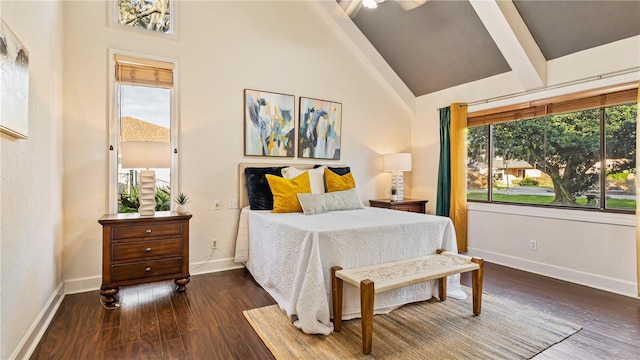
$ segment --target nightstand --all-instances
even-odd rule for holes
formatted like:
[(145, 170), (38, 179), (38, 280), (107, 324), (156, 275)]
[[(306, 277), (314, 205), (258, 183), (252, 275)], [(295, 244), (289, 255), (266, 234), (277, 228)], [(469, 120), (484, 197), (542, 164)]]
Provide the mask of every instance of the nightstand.
[(103, 227), (102, 285), (100, 291), (104, 304), (112, 304), (116, 302), (115, 296), (121, 286), (173, 279), (177, 286), (177, 292), (185, 292), (186, 284), (190, 281), (189, 266), (189, 221), (192, 214), (180, 215), (174, 212), (156, 212), (154, 216), (141, 216), (137, 213), (103, 215), (98, 221)]
[(373, 207), (384, 208), (411, 212), (422, 213), (426, 213), (426, 204), (429, 200), (421, 200), (405, 198), (405, 199), (396, 201), (392, 201), (389, 199), (383, 199), (369, 200), (370, 206)]

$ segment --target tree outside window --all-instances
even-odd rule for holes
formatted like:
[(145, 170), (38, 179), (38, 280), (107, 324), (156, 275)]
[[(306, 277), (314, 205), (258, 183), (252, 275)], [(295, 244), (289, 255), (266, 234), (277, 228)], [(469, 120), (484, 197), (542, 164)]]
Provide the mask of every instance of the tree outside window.
[[(469, 128), (468, 145), (468, 199), (478, 200), (536, 204), (571, 207), (583, 207), (631, 211), (635, 210), (635, 180), (636, 104), (628, 104), (507, 122)], [(487, 160), (489, 152), (493, 154), (490, 168)], [(601, 132), (606, 138), (601, 142)]]
[(172, 24), (172, 5), (171, 0), (117, 0), (117, 22), (121, 24), (138, 28), (146, 29), (157, 32), (171, 34), (173, 33)]

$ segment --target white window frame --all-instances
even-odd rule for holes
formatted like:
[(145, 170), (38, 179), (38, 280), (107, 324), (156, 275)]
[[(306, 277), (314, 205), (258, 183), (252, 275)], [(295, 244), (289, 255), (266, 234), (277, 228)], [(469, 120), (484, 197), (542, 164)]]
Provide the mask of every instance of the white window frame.
[(169, 5), (170, 13), (170, 25), (171, 33), (164, 33), (127, 25), (120, 24), (118, 21), (119, 17), (118, 12), (118, 0), (110, 0), (106, 2), (107, 10), (107, 20), (108, 26), (114, 28), (122, 30), (131, 31), (140, 34), (162, 37), (174, 40), (177, 40), (178, 29), (177, 26), (177, 6), (178, 0), (172, 0)]
[(175, 211), (175, 205), (173, 200), (179, 192), (179, 147), (178, 92), (179, 81), (178, 70), (178, 63), (176, 59), (159, 57), (142, 54), (110, 49), (108, 62), (109, 86), (109, 116), (108, 120), (109, 128), (109, 145), (107, 149), (109, 160), (109, 170), (108, 213), (113, 214), (118, 214), (118, 153), (117, 149), (118, 143), (118, 107), (116, 93), (117, 89), (115, 77), (115, 55), (117, 54), (146, 59), (168, 62), (173, 64), (173, 86), (170, 90), (171, 104), (170, 135), (170, 140), (172, 152), (171, 157), (170, 179), (171, 211)]
[(608, 212), (602, 212), (578, 209), (574, 208), (568, 209), (549, 207), (539, 207), (517, 204), (522, 206), (515, 206), (511, 204), (482, 202), (467, 202), (468, 210), (490, 213), (495, 213), (509, 215), (517, 215), (521, 216), (573, 221), (589, 223), (594, 223), (635, 227), (635, 214)]

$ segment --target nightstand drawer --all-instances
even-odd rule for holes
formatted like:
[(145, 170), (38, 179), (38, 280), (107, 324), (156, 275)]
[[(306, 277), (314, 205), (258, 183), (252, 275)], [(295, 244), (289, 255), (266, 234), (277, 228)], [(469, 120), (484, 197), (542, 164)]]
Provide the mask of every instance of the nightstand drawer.
[(180, 273), (182, 264), (182, 257), (163, 260), (150, 261), (116, 265), (112, 265), (111, 270), (111, 275), (112, 281), (119, 281), (137, 279), (159, 276), (164, 275)]
[(174, 223), (160, 224), (154, 224), (138, 226), (120, 227), (113, 227), (112, 232), (112, 239), (127, 239), (154, 236), (159, 236), (178, 235), (182, 234), (182, 224), (178, 222)]
[(402, 200), (393, 201), (389, 199), (383, 199), (369, 200), (371, 207), (375, 207), (403, 211), (419, 213), (425, 213), (427, 200), (422, 200), (406, 198)]
[(160, 256), (181, 255), (182, 249), (182, 239), (178, 238), (173, 239), (152, 241), (145, 241), (126, 243), (118, 243), (112, 245), (112, 260), (115, 261), (131, 259), (136, 259), (143, 260), (146, 258)]
[(395, 210), (406, 211), (411, 212), (424, 213), (424, 205), (410, 205), (406, 204), (408, 205), (397, 205), (390, 207)]

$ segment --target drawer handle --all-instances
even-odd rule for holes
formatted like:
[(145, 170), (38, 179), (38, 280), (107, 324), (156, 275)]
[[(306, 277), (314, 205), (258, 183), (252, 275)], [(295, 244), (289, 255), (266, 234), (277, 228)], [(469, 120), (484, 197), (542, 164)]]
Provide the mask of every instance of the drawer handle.
[(150, 253), (152, 249), (151, 248), (151, 247), (147, 247), (145, 250), (145, 252), (149, 253), (149, 251)]
[(148, 235), (149, 234), (151, 234), (152, 230), (151, 229), (148, 229), (144, 232)]
[(146, 267), (145, 270), (145, 272), (150, 272), (151, 270), (151, 268), (150, 267)]

